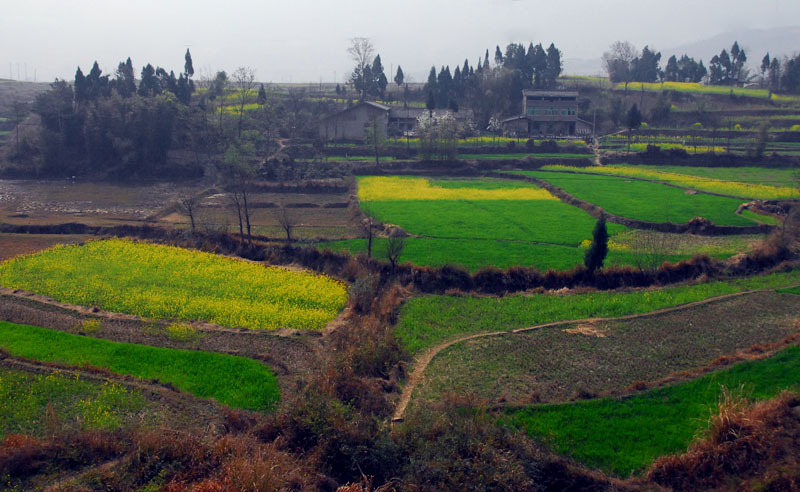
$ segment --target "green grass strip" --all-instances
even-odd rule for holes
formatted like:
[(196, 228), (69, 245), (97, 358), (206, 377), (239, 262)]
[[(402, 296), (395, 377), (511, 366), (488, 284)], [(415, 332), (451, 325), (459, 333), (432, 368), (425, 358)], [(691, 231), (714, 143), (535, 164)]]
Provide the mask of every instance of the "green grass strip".
[(509, 330), (551, 322), (596, 317), (616, 317), (633, 314), (643, 313), (740, 291), (791, 286), (800, 282), (800, 269), (787, 273), (779, 273), (727, 282), (719, 282), (628, 292), (597, 292), (569, 295), (539, 294), (527, 296), (509, 296), (500, 298), (465, 296), (428, 296), (413, 298), (402, 307), (400, 320), (396, 332), (406, 350), (416, 353), (455, 336), (486, 331)]
[(274, 408), (280, 397), (277, 380), (268, 366), (247, 358), (208, 352), (172, 349), (117, 342), (81, 336), (38, 327), (0, 322), (0, 347), (16, 356), (42, 361), (74, 365), (87, 364), (109, 370), (115, 373), (134, 376), (146, 380), (156, 379), (173, 384), (178, 388), (202, 398), (213, 398), (223, 404), (233, 407), (261, 411), (268, 411)]
[(770, 225), (778, 225), (779, 221), (776, 217), (768, 215), (764, 215), (756, 213), (748, 209), (744, 209), (741, 213), (743, 216), (762, 223)]
[(695, 436), (707, 426), (708, 418), (717, 408), (722, 386), (734, 391), (743, 387), (748, 396), (757, 399), (771, 398), (784, 389), (800, 389), (800, 347), (791, 347), (769, 359), (736, 365), (728, 370), (718, 371), (693, 381), (652, 391), (626, 399), (601, 399), (569, 404), (545, 405), (509, 410), (502, 421), (524, 429), (530, 435), (546, 440), (557, 453), (568, 455), (588, 465), (623, 477), (641, 471), (657, 457), (666, 454), (684, 452)]

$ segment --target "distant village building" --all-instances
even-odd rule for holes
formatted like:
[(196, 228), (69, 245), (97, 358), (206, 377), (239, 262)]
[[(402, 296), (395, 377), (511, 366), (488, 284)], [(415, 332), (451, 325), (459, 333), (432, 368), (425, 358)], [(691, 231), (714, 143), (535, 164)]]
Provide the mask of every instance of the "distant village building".
[[(367, 129), (377, 120), (388, 136), (403, 136), (413, 134), (416, 128), (418, 118), (430, 111), (424, 108), (420, 108), (397, 106), (389, 106), (374, 102), (367, 101), (356, 104), (342, 111), (323, 119), (318, 126), (318, 136), (324, 140), (363, 140)], [(453, 112), (449, 110), (433, 110), (437, 114), (452, 113), (457, 121), (465, 125), (472, 120), (473, 112), (467, 111)]]
[(592, 125), (578, 118), (578, 92), (574, 91), (542, 90), (523, 90), (523, 114), (502, 121), (504, 135), (521, 137), (548, 136), (571, 136), (586, 137), (592, 135)]
[(385, 105), (373, 102), (361, 102), (333, 115), (323, 119), (318, 126), (318, 133), (320, 138), (326, 140), (363, 140), (367, 129), (376, 120), (384, 129), (388, 129), (390, 107)]

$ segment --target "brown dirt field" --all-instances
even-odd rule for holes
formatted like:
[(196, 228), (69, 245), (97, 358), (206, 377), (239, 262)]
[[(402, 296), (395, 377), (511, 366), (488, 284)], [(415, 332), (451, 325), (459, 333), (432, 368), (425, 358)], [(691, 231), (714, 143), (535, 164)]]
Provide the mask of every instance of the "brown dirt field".
[[(417, 390), (417, 397), (435, 399), (448, 392), (472, 393), (491, 402), (517, 404), (566, 401), (576, 397), (616, 393), (631, 387), (638, 382), (660, 380), (681, 371), (688, 371), (707, 366), (717, 359), (743, 351), (755, 345), (777, 342), (798, 332), (798, 314), (800, 310), (800, 296), (770, 292), (757, 293), (729, 298), (722, 301), (628, 320), (604, 320), (601, 324), (607, 337), (585, 336), (587, 320), (557, 326), (472, 340), (456, 344), (441, 352), (428, 368), (424, 382)], [(576, 330), (582, 334), (568, 333), (564, 329)]]
[(117, 225), (128, 222), (140, 223), (162, 208), (171, 205), (182, 195), (199, 193), (207, 187), (201, 183), (182, 184), (164, 183), (133, 185), (121, 185), (105, 183), (87, 183), (71, 181), (48, 181), (0, 180), (0, 222), (15, 224), (54, 224), (72, 222), (79, 222), (91, 225)]
[(28, 234), (14, 234), (0, 233), (0, 261), (8, 259), (20, 255), (34, 253), (54, 246), (58, 244), (70, 244), (81, 243), (95, 238), (95, 236), (84, 235)]

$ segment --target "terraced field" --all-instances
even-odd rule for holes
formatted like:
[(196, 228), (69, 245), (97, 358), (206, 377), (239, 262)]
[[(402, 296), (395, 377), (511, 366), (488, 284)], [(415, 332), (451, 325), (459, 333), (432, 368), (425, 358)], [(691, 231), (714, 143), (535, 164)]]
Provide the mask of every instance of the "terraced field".
[(80, 366), (88, 365), (143, 379), (157, 379), (202, 398), (214, 398), (220, 403), (234, 407), (262, 411), (272, 410), (280, 399), (276, 377), (268, 367), (252, 359), (208, 352), (170, 349), (108, 341), (31, 326), (0, 322), (0, 348), (15, 356), (34, 360)]
[(204, 320), (229, 327), (243, 327), (255, 329), (274, 329), (283, 327), (318, 330), (335, 317), (345, 304), (347, 293), (344, 285), (328, 277), (260, 265), (184, 249), (115, 239), (70, 246), (60, 246), (35, 254), (18, 257), (0, 264), (0, 284), (7, 287), (23, 289), (55, 298), (63, 302), (85, 306), (97, 306), (105, 310), (159, 319)]
[(756, 289), (788, 287), (800, 282), (800, 270), (787, 273), (780, 273), (729, 282), (721, 282), (625, 292), (595, 292), (571, 295), (543, 294), (512, 296), (497, 298), (466, 296), (424, 296), (411, 299), (402, 307), (396, 332), (406, 350), (415, 354), (447, 340), (474, 333), (510, 330), (557, 321), (599, 317), (615, 317), (646, 312), (705, 299), (715, 296)]
[(800, 347), (792, 347), (769, 359), (739, 364), (730, 369), (716, 372), (690, 382), (655, 390), (629, 398), (619, 399), (606, 398), (567, 404), (525, 407), (509, 410), (504, 421), (508, 424), (525, 430), (528, 434), (549, 443), (556, 452), (570, 456), (586, 464), (623, 477), (641, 470), (659, 455), (684, 452), (693, 438), (707, 426), (708, 420), (719, 403), (723, 387), (755, 399), (771, 398), (788, 387), (800, 391), (797, 376), (800, 372)]
[(656, 169), (644, 169), (632, 166), (597, 166), (578, 168), (556, 165), (543, 166), (543, 170), (564, 171), (570, 171), (582, 173), (607, 174), (640, 178), (655, 181), (665, 182), (692, 189), (740, 197), (765, 200), (792, 199), (800, 197), (800, 192), (792, 186), (777, 186), (762, 184), (749, 183), (718, 179)]
[[(461, 264), (474, 271), (484, 266), (534, 265), (542, 269), (553, 268), (566, 269), (582, 262), (581, 242), (590, 238), (595, 219), (585, 212), (561, 202), (544, 190), (525, 183), (495, 179), (457, 180), (427, 180), (423, 178), (371, 178), (359, 178), (359, 195), (365, 212), (382, 222), (398, 225), (415, 237), (409, 238), (401, 260), (423, 265)], [(326, 244), (328, 248), (362, 251), (365, 247), (364, 239)], [(609, 231), (613, 235), (626, 229), (617, 225), (609, 225)], [(374, 248), (380, 258), (384, 243), (379, 241)], [(609, 262), (620, 261), (613, 252)]]
[(609, 213), (633, 219), (652, 222), (685, 223), (695, 217), (703, 217), (718, 225), (746, 226), (756, 222), (735, 214), (736, 209), (743, 201), (735, 199), (709, 195), (700, 193), (690, 194), (681, 189), (650, 182), (627, 179), (620, 177), (585, 175), (560, 172), (534, 171), (518, 171), (517, 173), (541, 179), (558, 187), (578, 198), (601, 207)]
[(797, 181), (800, 171), (796, 169), (749, 167), (712, 167), (645, 165), (614, 164), (614, 167), (628, 168), (668, 173), (672, 173), (716, 180), (765, 185), (776, 187), (790, 187), (797, 186)]

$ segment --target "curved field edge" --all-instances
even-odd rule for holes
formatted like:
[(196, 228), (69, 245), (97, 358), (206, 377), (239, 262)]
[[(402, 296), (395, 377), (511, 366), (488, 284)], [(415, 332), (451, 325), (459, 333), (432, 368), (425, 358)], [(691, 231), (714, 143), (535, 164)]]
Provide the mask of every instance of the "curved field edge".
[(686, 190), (672, 186), (646, 181), (629, 179), (619, 176), (608, 176), (596, 174), (581, 174), (553, 171), (509, 171), (509, 173), (531, 177), (543, 180), (582, 200), (600, 207), (609, 213), (622, 217), (650, 222), (685, 224), (695, 217), (703, 217), (720, 226), (753, 226), (756, 222), (735, 213), (743, 200), (700, 193), (692, 194)]
[(172, 384), (179, 389), (201, 398), (213, 398), (224, 405), (256, 411), (268, 411), (274, 409), (280, 397), (277, 379), (268, 367), (254, 360), (236, 356), (199, 351), (172, 349), (111, 341), (70, 334), (54, 330), (0, 321), (0, 348), (15, 356), (40, 361), (76, 365), (88, 365), (105, 369), (115, 373)]
[(800, 269), (785, 273), (779, 273), (730, 281), (720, 281), (700, 284), (625, 292), (593, 292), (577, 294), (542, 294), (511, 296), (501, 298), (469, 296), (423, 296), (410, 299), (402, 306), (396, 333), (403, 347), (410, 353), (415, 354), (432, 347), (444, 341), (460, 335), (490, 331), (506, 331), (545, 323), (601, 317), (607, 318), (642, 313), (702, 300), (717, 296), (750, 290), (788, 287), (800, 283)]
[(509, 409), (501, 420), (503, 424), (522, 429), (530, 435), (546, 442), (558, 453), (568, 455), (585, 464), (619, 476), (625, 476), (639, 472), (661, 455), (684, 452), (693, 439), (706, 427), (709, 418), (717, 407), (723, 387), (756, 399), (772, 398), (785, 389), (800, 389), (800, 347), (791, 347), (768, 359), (741, 363), (729, 369), (718, 371), (690, 382), (651, 391), (628, 398), (614, 399), (608, 398), (568, 404), (546, 405)]
[(656, 387), (671, 381), (689, 380), (717, 368), (713, 362), (721, 357), (731, 361), (763, 358), (800, 341), (800, 327), (797, 316), (800, 305), (800, 297), (768, 291), (739, 293), (634, 316), (565, 322), (519, 332), (501, 332), (500, 336), (486, 337), (466, 343), (458, 343), (439, 353), (426, 370), (426, 376), (415, 396), (415, 401), (434, 401), (457, 388), (482, 400), (510, 405), (567, 402), (581, 395), (607, 396), (629, 394), (632, 388)]
[(271, 267), (203, 252), (118, 239), (87, 242), (83, 245), (58, 246), (38, 253), (18, 257), (0, 264), (0, 284), (7, 287), (23, 289), (52, 297), (62, 302), (86, 306), (96, 306), (105, 310), (135, 315), (147, 318), (209, 321), (222, 326), (261, 329), (293, 328), (319, 330), (337, 316), (346, 303), (347, 291), (343, 284), (326, 276)]

